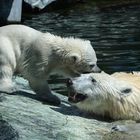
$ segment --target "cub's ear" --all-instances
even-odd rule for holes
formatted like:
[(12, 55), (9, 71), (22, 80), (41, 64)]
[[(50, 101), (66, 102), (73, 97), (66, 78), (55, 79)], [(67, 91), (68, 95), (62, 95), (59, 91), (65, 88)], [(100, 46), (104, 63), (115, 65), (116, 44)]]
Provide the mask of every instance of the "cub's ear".
[(73, 63), (79, 62), (81, 57), (78, 55), (80, 54), (74, 53), (70, 55), (70, 61)]

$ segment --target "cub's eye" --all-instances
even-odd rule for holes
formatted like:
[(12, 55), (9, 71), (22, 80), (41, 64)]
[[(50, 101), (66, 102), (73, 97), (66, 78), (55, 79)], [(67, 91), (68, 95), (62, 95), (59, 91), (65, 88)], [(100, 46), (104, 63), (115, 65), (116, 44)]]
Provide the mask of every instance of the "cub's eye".
[(93, 77), (91, 80), (94, 84), (96, 81)]
[(90, 66), (90, 68), (96, 67), (95, 66), (95, 64), (88, 65)]

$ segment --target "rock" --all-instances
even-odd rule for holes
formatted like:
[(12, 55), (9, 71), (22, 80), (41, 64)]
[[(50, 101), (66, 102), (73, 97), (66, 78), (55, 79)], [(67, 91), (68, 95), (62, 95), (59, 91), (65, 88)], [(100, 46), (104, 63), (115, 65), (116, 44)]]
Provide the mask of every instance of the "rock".
[(12, 128), (13, 127), (9, 125), (6, 121), (2, 120), (2, 118), (0, 118), (0, 140), (18, 140), (19, 137), (17, 132)]
[(132, 140), (132, 139), (136, 140), (140, 140), (140, 124), (130, 123), (132, 124), (119, 125), (115, 125), (117, 126), (112, 127), (112, 135), (111, 134), (107, 135), (108, 136), (104, 138), (107, 140), (112, 140), (112, 138), (113, 136), (113, 139), (124, 140)]
[[(56, 93), (55, 94), (61, 98), (62, 102), (60, 106), (55, 106), (44, 104), (36, 99), (34, 92), (29, 88), (27, 81), (19, 77), (17, 77), (12, 80), (19, 86), (20, 90), (15, 93), (16, 94), (11, 95), (4, 93), (0, 93), (0, 140), (86, 140), (105, 140), (109, 139), (117, 140), (118, 136), (123, 135), (118, 132), (112, 132), (111, 127), (117, 123), (115, 122), (109, 122), (102, 120), (97, 117), (93, 117), (89, 114), (84, 113), (80, 111), (76, 108), (71, 106), (67, 101), (67, 97)], [(131, 136), (125, 134), (129, 137)]]

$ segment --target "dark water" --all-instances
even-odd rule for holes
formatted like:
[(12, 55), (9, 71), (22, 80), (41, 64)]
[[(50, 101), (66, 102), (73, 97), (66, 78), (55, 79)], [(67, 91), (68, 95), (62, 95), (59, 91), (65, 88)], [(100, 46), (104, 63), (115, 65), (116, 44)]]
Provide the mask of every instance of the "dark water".
[(32, 18), (25, 17), (23, 24), (30, 26), (42, 31), (47, 31), (58, 35), (67, 36), (73, 36), (87, 39), (91, 40), (93, 46), (96, 51), (98, 59), (98, 64), (103, 70), (107, 72), (124, 71), (140, 71), (140, 6), (123, 7), (116, 9), (112, 9), (102, 10), (97, 7), (89, 6), (89, 4), (87, 8), (77, 8), (61, 10), (56, 12), (46, 13), (41, 14), (37, 15), (32, 15)]

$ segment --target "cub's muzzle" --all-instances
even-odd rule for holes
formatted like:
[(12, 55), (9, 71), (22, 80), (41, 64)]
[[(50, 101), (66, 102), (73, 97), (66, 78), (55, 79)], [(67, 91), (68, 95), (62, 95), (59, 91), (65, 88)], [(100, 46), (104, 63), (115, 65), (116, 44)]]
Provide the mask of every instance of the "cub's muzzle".
[(95, 73), (101, 73), (103, 71), (96, 65), (90, 65), (90, 70), (88, 71), (83, 71), (82, 74)]
[(101, 69), (96, 65), (91, 69), (91, 72), (96, 73), (101, 73)]

